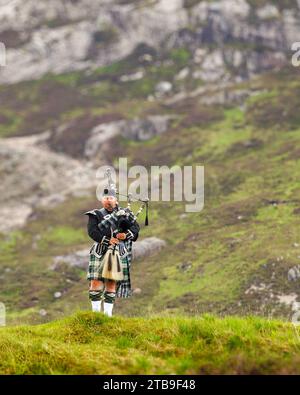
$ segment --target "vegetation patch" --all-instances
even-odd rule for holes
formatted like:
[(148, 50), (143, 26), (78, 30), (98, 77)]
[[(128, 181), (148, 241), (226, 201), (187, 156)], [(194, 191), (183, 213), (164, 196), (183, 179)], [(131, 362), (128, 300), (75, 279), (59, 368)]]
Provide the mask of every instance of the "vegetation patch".
[[(0, 330), (0, 374), (299, 374), (299, 356), (298, 331), (293, 325), (274, 320), (268, 320), (251, 316), (246, 318), (228, 317), (221, 319), (211, 315), (205, 315), (192, 318), (181, 317), (155, 316), (147, 318), (127, 318), (115, 317), (110, 319), (102, 314), (96, 314), (83, 312), (66, 319), (39, 326), (24, 326)], [(113, 354), (112, 364), (108, 365), (104, 361), (111, 360)]]
[(288, 9), (297, 9), (298, 6), (297, 1), (298, 0), (248, 0), (248, 2), (253, 8), (261, 7), (265, 6), (271, 3), (272, 4), (276, 6), (281, 10)]

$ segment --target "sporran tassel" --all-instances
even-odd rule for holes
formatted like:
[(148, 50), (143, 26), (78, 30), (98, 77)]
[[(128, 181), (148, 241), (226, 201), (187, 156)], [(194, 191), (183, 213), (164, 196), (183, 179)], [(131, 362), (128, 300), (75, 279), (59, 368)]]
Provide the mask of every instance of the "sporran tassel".
[(111, 253), (109, 253), (108, 260), (108, 271), (111, 271), (112, 269), (112, 260)]

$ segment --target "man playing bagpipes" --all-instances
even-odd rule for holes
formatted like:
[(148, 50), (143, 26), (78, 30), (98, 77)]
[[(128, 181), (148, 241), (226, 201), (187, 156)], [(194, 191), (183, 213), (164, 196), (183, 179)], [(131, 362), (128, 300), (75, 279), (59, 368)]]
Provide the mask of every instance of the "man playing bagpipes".
[(102, 198), (102, 202), (103, 208), (90, 211), (85, 213), (89, 218), (87, 227), (89, 236), (95, 241), (90, 251), (90, 257), (87, 278), (90, 282), (89, 295), (91, 302), (93, 311), (100, 313), (103, 300), (103, 313), (111, 317), (116, 296), (117, 297), (124, 298), (131, 296), (130, 268), (132, 257), (132, 242), (136, 241), (138, 237), (140, 228), (136, 218), (147, 204), (145, 200), (135, 216), (130, 208), (130, 200), (128, 203), (128, 207), (124, 209), (119, 207), (116, 195), (117, 193), (115, 187), (110, 184), (109, 188), (105, 188)]

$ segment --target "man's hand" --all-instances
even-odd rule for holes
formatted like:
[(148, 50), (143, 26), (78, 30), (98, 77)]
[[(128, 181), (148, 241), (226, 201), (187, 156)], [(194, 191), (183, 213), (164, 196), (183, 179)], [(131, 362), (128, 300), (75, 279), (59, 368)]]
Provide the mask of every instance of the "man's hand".
[(119, 240), (116, 238), (113, 237), (111, 238), (109, 243), (113, 245), (115, 245), (119, 243)]
[(116, 236), (118, 240), (125, 240), (126, 238), (126, 234), (124, 233), (118, 233)]

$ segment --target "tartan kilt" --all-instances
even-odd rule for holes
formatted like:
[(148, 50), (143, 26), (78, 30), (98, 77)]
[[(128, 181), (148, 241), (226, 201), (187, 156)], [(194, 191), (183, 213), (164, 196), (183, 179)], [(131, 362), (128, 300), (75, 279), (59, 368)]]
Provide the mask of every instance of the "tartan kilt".
[[(125, 245), (129, 254), (125, 258), (120, 257), (121, 259), (121, 263), (124, 277), (122, 281), (117, 281), (116, 293), (116, 297), (122, 298), (126, 298), (132, 295), (131, 283), (130, 278), (130, 271), (132, 256), (132, 241), (125, 241)], [(91, 281), (92, 280), (99, 280), (103, 282), (106, 280), (102, 276), (102, 271), (103, 265), (102, 265), (104, 254), (99, 256), (95, 255), (94, 248), (92, 248), (89, 257), (89, 262), (87, 276), (87, 280)]]

